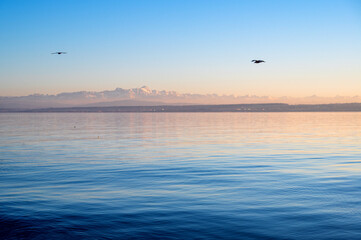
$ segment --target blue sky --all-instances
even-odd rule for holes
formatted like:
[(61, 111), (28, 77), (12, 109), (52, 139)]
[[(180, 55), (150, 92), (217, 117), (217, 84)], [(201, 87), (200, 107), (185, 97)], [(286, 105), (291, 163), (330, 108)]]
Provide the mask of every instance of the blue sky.
[[(84, 0), (40, 1), (0, 0), (0, 96), (25, 95), (33, 93), (55, 93), (84, 90), (99, 91), (118, 87), (131, 88), (146, 85), (152, 88), (194, 93), (210, 93), (244, 95), (249, 94), (275, 96), (292, 96), (299, 97), (313, 95), (328, 96), (361, 94), (361, 1), (331, 1), (261, 1), (194, 0), (154, 1), (98, 1)], [(258, 58), (266, 60), (266, 64), (258, 65), (252, 64), (250, 60)], [(50, 55), (55, 51), (67, 51), (67, 55)]]

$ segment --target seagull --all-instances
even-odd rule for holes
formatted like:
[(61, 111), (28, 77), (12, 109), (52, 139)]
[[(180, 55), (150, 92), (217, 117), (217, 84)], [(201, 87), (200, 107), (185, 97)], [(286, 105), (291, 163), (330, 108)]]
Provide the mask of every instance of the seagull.
[(250, 61), (256, 64), (262, 63), (266, 61), (263, 60), (254, 60)]
[(58, 54), (58, 55), (62, 54), (66, 54), (66, 52), (55, 52), (50, 54)]

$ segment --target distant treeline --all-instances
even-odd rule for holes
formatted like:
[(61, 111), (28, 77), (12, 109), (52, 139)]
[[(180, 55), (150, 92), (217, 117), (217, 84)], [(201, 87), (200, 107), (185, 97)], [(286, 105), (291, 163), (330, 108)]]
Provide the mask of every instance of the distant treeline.
[(273, 103), (271, 104), (240, 104), (218, 105), (188, 105), (178, 106), (174, 105), (154, 106), (125, 106), (103, 107), (78, 107), (56, 108), (47, 108), (26, 110), (18, 109), (0, 109), (0, 112), (344, 112), (361, 111), (361, 103), (330, 104), (304, 105), (293, 105), (278, 103)]

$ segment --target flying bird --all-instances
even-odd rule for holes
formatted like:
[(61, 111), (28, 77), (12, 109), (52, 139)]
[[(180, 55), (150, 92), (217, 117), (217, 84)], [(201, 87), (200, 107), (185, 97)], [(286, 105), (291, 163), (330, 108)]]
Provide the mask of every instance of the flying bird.
[(58, 55), (62, 54), (66, 54), (66, 52), (55, 52), (50, 54), (58, 54)]
[(256, 64), (262, 63), (266, 61), (263, 60), (254, 60), (250, 61)]

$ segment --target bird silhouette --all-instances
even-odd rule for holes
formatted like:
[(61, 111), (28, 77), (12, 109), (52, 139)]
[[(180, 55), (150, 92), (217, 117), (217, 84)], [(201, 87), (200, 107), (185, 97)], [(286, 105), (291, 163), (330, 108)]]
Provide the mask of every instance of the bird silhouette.
[(66, 52), (55, 52), (50, 54), (58, 54), (58, 55), (62, 54), (66, 54)]
[(254, 60), (250, 61), (256, 64), (262, 63), (266, 61), (263, 60)]

